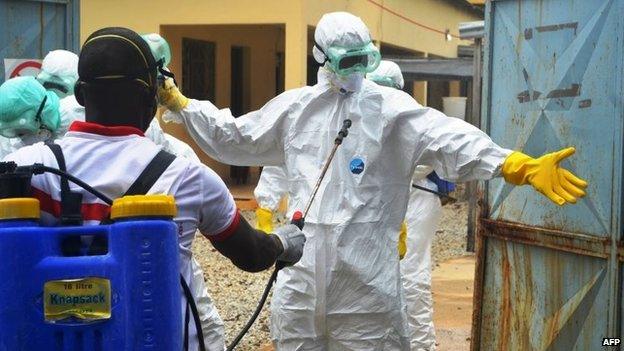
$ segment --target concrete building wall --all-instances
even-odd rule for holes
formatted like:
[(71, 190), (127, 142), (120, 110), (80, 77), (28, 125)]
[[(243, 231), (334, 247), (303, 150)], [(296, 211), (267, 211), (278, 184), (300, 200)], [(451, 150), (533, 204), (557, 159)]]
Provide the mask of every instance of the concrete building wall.
[(286, 74), (286, 89), (304, 86), (306, 79), (306, 58), (310, 49), (307, 44), (307, 26), (314, 26), (324, 13), (335, 11), (348, 11), (362, 18), (369, 27), (374, 40), (404, 48), (446, 57), (455, 57), (459, 40), (455, 38), (449, 42), (444, 35), (424, 28), (426, 26), (441, 31), (449, 29), (451, 34), (458, 35), (457, 24), (460, 22), (478, 20), (480, 16), (477, 12), (468, 10), (456, 0), (254, 0), (180, 0), (173, 2), (166, 0), (81, 0), (81, 43), (93, 31), (102, 27), (116, 25), (129, 27), (139, 32), (159, 32), (162, 26), (178, 25), (237, 24), (285, 24)]
[[(158, 32), (170, 42), (173, 58), (170, 67), (182, 84), (182, 38), (189, 38), (210, 41), (216, 44), (215, 103), (220, 108), (230, 107), (230, 54), (232, 45), (249, 47), (251, 58), (249, 106), (252, 110), (260, 107), (275, 95), (275, 69), (277, 62), (276, 55), (279, 51), (284, 54), (284, 89), (293, 89), (307, 84), (307, 60), (312, 45), (309, 34), (324, 13), (336, 11), (347, 11), (361, 17), (368, 26), (375, 43), (394, 51), (426, 56), (455, 57), (457, 53), (457, 46), (462, 43), (457, 38), (447, 41), (444, 33), (447, 29), (454, 35), (458, 34), (457, 26), (459, 22), (479, 20), (479, 13), (459, 4), (458, 0), (212, 0), (180, 0), (173, 2), (166, 0), (81, 0), (81, 43), (96, 29), (109, 26), (126, 26), (140, 33)], [(229, 166), (221, 164), (204, 155), (180, 125), (165, 125), (165, 130), (193, 146), (204, 162), (213, 168), (226, 181), (229, 177)], [(427, 83), (414, 83), (414, 95), (420, 103), (426, 103)], [(457, 94), (457, 88), (453, 86), (452, 93)]]

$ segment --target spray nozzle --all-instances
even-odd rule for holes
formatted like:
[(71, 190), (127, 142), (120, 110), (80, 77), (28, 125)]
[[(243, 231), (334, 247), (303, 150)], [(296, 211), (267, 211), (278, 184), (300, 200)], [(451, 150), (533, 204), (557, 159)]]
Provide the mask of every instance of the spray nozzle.
[(352, 121), (350, 119), (346, 119), (343, 121), (343, 125), (337, 136), (335, 140), (335, 144), (339, 146), (342, 142), (344, 138), (348, 136), (348, 130), (351, 126), (352, 125)]

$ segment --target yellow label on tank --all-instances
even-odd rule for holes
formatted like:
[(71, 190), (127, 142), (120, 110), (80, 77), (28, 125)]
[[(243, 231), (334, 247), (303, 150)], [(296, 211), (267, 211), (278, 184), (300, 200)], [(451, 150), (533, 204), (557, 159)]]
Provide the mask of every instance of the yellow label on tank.
[(110, 280), (101, 278), (90, 277), (79, 279), (47, 281), (44, 285), (44, 316), (46, 321), (56, 321), (72, 317), (84, 320), (98, 320), (109, 319), (111, 316), (111, 293)]

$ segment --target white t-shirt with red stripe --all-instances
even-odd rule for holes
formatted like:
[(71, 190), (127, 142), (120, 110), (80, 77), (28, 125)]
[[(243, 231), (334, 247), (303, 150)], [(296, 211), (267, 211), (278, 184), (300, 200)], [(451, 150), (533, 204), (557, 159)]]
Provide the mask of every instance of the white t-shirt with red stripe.
[[(145, 137), (140, 130), (129, 127), (106, 127), (91, 123), (77, 121), (72, 124), (68, 133), (56, 142), (62, 148), (68, 173), (77, 177), (112, 199), (118, 198), (126, 192), (161, 148)], [(223, 240), (233, 233), (238, 224), (240, 216), (232, 196), (222, 180), (216, 173), (204, 165), (192, 162), (182, 158), (176, 158), (151, 188), (148, 194), (168, 194), (174, 196), (178, 210), (178, 215), (174, 220), (179, 227), (180, 258), (181, 270), (187, 281), (191, 279), (190, 259), (192, 255), (191, 245), (197, 230), (213, 241)], [(60, 214), (60, 178), (50, 172), (32, 177), (33, 195), (41, 201), (42, 221), (44, 225), (58, 225)], [(38, 163), (57, 168), (58, 164), (51, 150), (41, 142), (21, 149), (5, 157), (5, 161), (13, 161), (20, 165), (28, 165)], [(107, 204), (78, 186), (70, 182), (70, 189), (83, 194), (82, 212), (85, 225), (96, 225), (108, 215), (110, 209)]]

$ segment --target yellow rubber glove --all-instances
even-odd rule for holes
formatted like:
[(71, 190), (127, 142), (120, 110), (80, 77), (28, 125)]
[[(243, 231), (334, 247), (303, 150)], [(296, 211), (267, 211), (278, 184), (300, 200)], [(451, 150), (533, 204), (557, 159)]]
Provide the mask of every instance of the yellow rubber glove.
[(507, 182), (517, 185), (531, 184), (538, 191), (560, 206), (562, 206), (567, 202), (576, 204), (577, 198), (585, 196), (585, 189), (587, 186), (587, 182), (579, 178), (569, 171), (559, 166), (560, 162), (575, 153), (575, 148), (571, 147), (552, 153), (546, 154), (536, 159), (533, 158), (520, 152), (514, 152), (507, 157), (502, 166), (502, 174)]
[(407, 226), (405, 221), (403, 221), (400, 228), (398, 244), (398, 250), (400, 259), (403, 259), (407, 252), (407, 242), (406, 244), (407, 236)]
[(182, 94), (171, 78), (169, 78), (164, 81), (164, 84), (159, 86), (157, 93), (159, 104), (164, 106), (171, 111), (175, 112), (179, 112), (188, 105), (189, 99)]
[(263, 208), (256, 209), (257, 223), (256, 228), (263, 231), (268, 234), (273, 233), (273, 213), (270, 209)]

